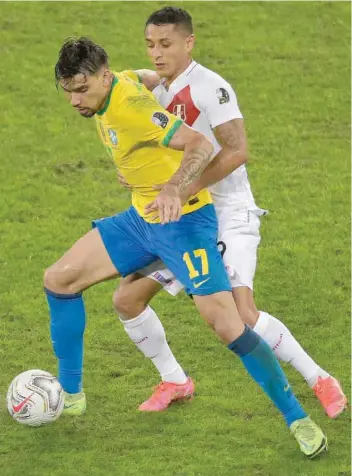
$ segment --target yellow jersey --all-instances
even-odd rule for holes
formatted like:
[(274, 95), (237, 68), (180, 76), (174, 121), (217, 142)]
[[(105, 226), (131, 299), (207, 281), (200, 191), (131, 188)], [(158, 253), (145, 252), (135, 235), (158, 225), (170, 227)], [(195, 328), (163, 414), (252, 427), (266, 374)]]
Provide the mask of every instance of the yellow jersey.
[[(182, 152), (168, 148), (170, 141), (183, 122), (163, 108), (143, 85), (139, 83), (135, 72), (124, 72), (122, 73), (115, 73), (110, 92), (103, 109), (97, 112), (95, 116), (100, 138), (114, 161), (120, 173), (132, 189), (132, 203), (139, 215), (147, 221), (153, 221), (143, 213), (145, 206), (155, 198), (159, 192), (153, 189), (154, 185), (163, 184), (167, 182), (179, 167), (183, 158)], [(210, 194), (207, 190), (203, 190), (194, 196), (183, 206), (182, 214), (190, 213), (212, 202)], [(157, 223), (159, 219), (152, 222)]]

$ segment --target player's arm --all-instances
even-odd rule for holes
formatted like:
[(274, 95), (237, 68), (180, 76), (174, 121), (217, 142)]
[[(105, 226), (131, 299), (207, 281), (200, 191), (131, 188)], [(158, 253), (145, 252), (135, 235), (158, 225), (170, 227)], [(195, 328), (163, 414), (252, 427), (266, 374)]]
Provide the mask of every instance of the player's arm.
[(213, 130), (215, 137), (222, 148), (205, 169), (201, 176), (190, 188), (190, 195), (195, 193), (218, 182), (230, 174), (239, 167), (248, 161), (247, 141), (243, 119), (233, 119), (217, 126)]
[(136, 82), (141, 83), (149, 90), (152, 91), (160, 84), (160, 78), (157, 73), (151, 70), (147, 69), (142, 69), (138, 70), (125, 70), (120, 73)]
[(188, 194), (184, 195), (188, 188), (201, 174), (208, 164), (213, 152), (213, 147), (210, 141), (206, 137), (182, 123), (168, 144), (168, 147), (184, 152), (182, 161), (178, 169), (166, 184), (160, 187), (161, 190), (157, 197), (145, 209), (146, 213), (150, 213), (154, 211), (158, 210), (161, 223), (167, 223), (171, 221), (178, 221), (181, 217), (183, 201), (186, 201)]
[(160, 83), (160, 78), (157, 73), (151, 70), (147, 69), (141, 69), (139, 70), (135, 70), (135, 72), (138, 77), (140, 82), (144, 84), (148, 90), (153, 91)]
[(239, 108), (236, 95), (230, 84), (226, 82), (223, 78), (217, 76), (205, 81), (197, 88), (195, 88), (196, 100), (198, 106), (206, 116), (209, 123), (218, 142), (222, 148), (207, 167), (202, 176), (190, 187), (189, 196), (223, 179), (239, 167), (247, 162), (248, 158), (247, 143), (243, 117)]
[(166, 185), (174, 186), (178, 188), (179, 192), (183, 192), (188, 186), (198, 178), (209, 163), (211, 155), (213, 152), (213, 147), (210, 141), (204, 136), (198, 132), (184, 124), (183, 124), (175, 134), (169, 143), (169, 147), (177, 150), (184, 151), (183, 158), (179, 168), (176, 172), (170, 179)]

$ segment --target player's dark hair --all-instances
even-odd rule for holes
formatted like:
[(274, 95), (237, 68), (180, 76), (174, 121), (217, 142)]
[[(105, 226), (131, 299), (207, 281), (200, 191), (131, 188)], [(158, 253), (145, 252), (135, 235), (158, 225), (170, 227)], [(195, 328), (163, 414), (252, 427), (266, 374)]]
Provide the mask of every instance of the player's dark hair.
[(192, 18), (190, 14), (186, 11), (180, 8), (176, 7), (168, 6), (170, 7), (165, 7), (151, 14), (147, 20), (145, 27), (146, 27), (150, 24), (159, 25), (172, 24), (183, 27), (188, 33), (193, 34), (193, 29)]
[(104, 49), (88, 38), (84, 37), (77, 38), (68, 38), (59, 51), (59, 59), (55, 66), (55, 80), (57, 85), (60, 79), (68, 79), (80, 73), (87, 74), (95, 74), (103, 66), (108, 65), (108, 56)]

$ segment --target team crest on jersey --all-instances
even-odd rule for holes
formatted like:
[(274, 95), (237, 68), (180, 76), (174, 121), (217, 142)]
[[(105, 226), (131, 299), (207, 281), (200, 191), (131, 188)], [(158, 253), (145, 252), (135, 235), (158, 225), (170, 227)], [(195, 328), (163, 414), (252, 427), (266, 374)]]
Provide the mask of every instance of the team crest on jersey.
[(118, 143), (117, 135), (115, 131), (112, 129), (108, 129), (108, 133), (111, 141), (114, 146), (116, 146)]
[(184, 104), (176, 104), (173, 109), (173, 114), (178, 117), (182, 119), (184, 121), (186, 121), (186, 105)]
[(158, 126), (162, 127), (163, 129), (166, 128), (167, 125), (169, 121), (169, 118), (164, 113), (160, 112), (155, 112), (152, 117), (152, 122)]
[(216, 90), (216, 93), (220, 104), (228, 103), (230, 101), (230, 97), (229, 94), (226, 89), (222, 88), (220, 88)]

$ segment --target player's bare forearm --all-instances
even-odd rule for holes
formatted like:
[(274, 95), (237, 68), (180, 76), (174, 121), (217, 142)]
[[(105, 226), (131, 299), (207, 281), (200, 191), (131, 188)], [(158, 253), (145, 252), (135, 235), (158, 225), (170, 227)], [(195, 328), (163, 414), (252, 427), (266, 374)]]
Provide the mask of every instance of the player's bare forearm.
[(240, 152), (234, 152), (224, 147), (213, 159), (206, 168), (201, 176), (194, 185), (193, 192), (192, 194), (196, 193), (203, 189), (208, 187), (222, 180), (247, 161), (247, 156)]
[(178, 221), (182, 214), (182, 205), (187, 199), (185, 192), (190, 184), (199, 177), (209, 161), (213, 150), (212, 144), (201, 134), (182, 123), (171, 139), (168, 145), (172, 149), (184, 151), (184, 156), (179, 168), (167, 183), (163, 184), (160, 188), (156, 186), (160, 191), (156, 198), (145, 207), (145, 215), (158, 211), (161, 224), (168, 223), (172, 221)]
[[(210, 158), (213, 151), (213, 146), (204, 136), (190, 129), (192, 132), (192, 138), (184, 144), (183, 148), (184, 152), (184, 156), (180, 166), (176, 172), (170, 179), (167, 184), (175, 186), (182, 192), (183, 191), (198, 178), (200, 177), (203, 171), (209, 163)], [(173, 146), (171, 142), (169, 146)]]
[(160, 83), (160, 78), (157, 73), (151, 70), (147, 69), (142, 69), (140, 70), (136, 70), (135, 72), (139, 77), (142, 82), (147, 89), (151, 91), (157, 87)]
[(234, 119), (216, 127), (213, 131), (218, 141), (222, 148), (205, 169), (202, 175), (195, 181), (191, 187), (190, 194), (193, 194), (218, 182), (230, 174), (239, 167), (247, 162), (248, 158), (247, 149), (247, 143), (243, 119)]

